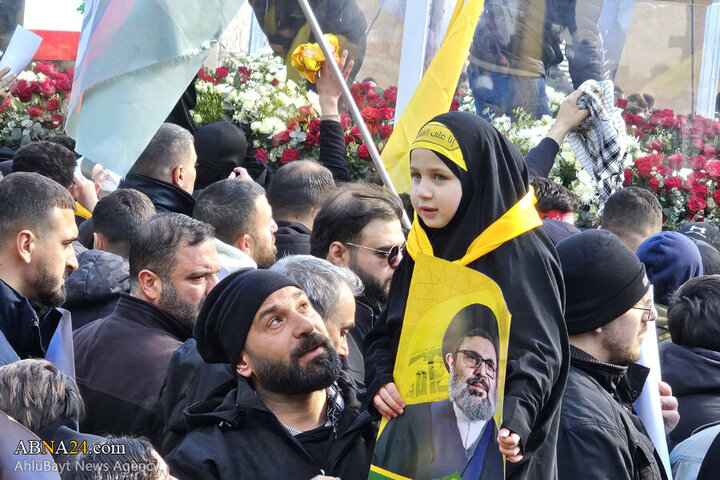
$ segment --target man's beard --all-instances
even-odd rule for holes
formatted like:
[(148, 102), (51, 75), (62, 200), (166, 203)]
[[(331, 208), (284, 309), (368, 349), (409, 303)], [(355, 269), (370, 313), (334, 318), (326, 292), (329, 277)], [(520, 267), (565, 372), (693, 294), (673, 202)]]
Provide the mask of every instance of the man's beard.
[(47, 309), (59, 306), (65, 302), (66, 296), (66, 290), (64, 280), (57, 287), (57, 279), (52, 276), (49, 270), (44, 263), (39, 263), (33, 284), (38, 294), (38, 298), (32, 299), (32, 303)]
[(179, 323), (188, 329), (192, 329), (196, 321), (204, 299), (204, 297), (197, 306), (184, 300), (178, 293), (171, 281), (168, 279), (162, 281), (161, 298), (157, 306), (169, 314)]
[[(450, 370), (449, 391), (451, 400), (471, 421), (482, 420), (488, 420), (493, 416), (495, 408), (490, 386), (482, 376), (476, 376), (466, 381), (460, 374), (456, 372), (454, 365)], [(487, 395), (486, 398), (481, 399), (468, 388), (471, 385), (479, 385), (485, 387)]]
[(349, 267), (360, 279), (362, 281), (364, 288), (363, 296), (375, 313), (378, 314), (386, 308), (388, 299), (388, 293), (383, 285), (371, 274), (362, 269), (357, 263), (352, 252)]
[[(254, 255), (254, 259), (259, 269), (269, 269), (276, 261), (277, 253), (277, 249), (274, 243), (268, 246), (264, 246), (256, 251)], [(258, 239), (253, 237), (258, 246)]]
[[(261, 357), (247, 350), (246, 351), (254, 368), (254, 375), (261, 386), (265, 389), (276, 394), (287, 395), (305, 394), (326, 388), (334, 383), (340, 375), (341, 369), (341, 361), (328, 338), (319, 333), (315, 332), (303, 338), (298, 346), (291, 352), (289, 361), (269, 359)], [(306, 367), (301, 366), (298, 359), (317, 346), (321, 344), (325, 351), (308, 362)]]

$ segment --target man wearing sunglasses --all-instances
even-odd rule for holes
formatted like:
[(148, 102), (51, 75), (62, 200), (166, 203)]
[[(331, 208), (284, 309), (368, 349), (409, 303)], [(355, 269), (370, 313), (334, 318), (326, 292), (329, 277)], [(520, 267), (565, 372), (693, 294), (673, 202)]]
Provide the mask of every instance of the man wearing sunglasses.
[(458, 473), (461, 478), (487, 480), (503, 478), (503, 461), (496, 442), (497, 430), (493, 417), (495, 409), (498, 372), (498, 344), (497, 321), (490, 308), (479, 304), (471, 304), (458, 312), (451, 321), (442, 340), (443, 361), (450, 375), (448, 382), (449, 399), (439, 401), (407, 405), (403, 415), (391, 420), (380, 435), (374, 454), (373, 464), (397, 475), (417, 480), (443, 478)]
[[(562, 404), (558, 444), (559, 479), (666, 479), (664, 469), (651, 440), (635, 412), (634, 405), (643, 388), (650, 369), (638, 364), (643, 336), (653, 334), (651, 326), (657, 315), (653, 302), (653, 292), (642, 263), (614, 234), (604, 230), (589, 230), (559, 242), (557, 246), (566, 288), (566, 307), (565, 318), (569, 334), (571, 366)], [(677, 403), (668, 385), (661, 382), (660, 387), (665, 433), (669, 433), (678, 422)]]

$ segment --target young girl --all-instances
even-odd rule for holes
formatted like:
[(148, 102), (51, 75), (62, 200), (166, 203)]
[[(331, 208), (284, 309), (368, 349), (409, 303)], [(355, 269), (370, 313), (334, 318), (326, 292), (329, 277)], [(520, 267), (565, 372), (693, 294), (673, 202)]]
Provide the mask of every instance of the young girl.
[[(474, 269), (493, 279), (501, 289), (512, 318), (510, 332), (502, 427), (497, 438), (499, 450), (509, 459), (507, 478), (528, 478), (550, 480), (557, 478), (555, 455), (560, 403), (568, 371), (568, 341), (563, 315), (564, 289), (555, 250), (540, 224), (528, 186), (527, 168), (517, 148), (485, 121), (472, 114), (453, 112), (436, 117), (423, 127), (411, 147), (410, 164), (412, 183), (410, 194), (416, 216), (407, 242), (407, 254), (393, 276), (388, 306), (366, 339), (365, 367), (369, 398), (380, 413), (389, 418), (402, 414), (405, 404), (394, 383), (392, 374), (417, 253), (424, 253)], [(490, 231), (494, 240), (486, 241)]]

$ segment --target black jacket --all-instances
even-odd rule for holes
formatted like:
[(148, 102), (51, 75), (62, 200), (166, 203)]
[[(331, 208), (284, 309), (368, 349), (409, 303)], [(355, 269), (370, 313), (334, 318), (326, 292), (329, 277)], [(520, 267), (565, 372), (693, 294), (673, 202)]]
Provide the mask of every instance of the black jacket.
[(670, 385), (679, 404), (680, 421), (668, 437), (668, 445), (670, 449), (690, 436), (695, 429), (709, 423), (720, 421), (720, 353), (702, 348), (690, 348), (668, 342), (662, 345), (660, 352), (660, 359), (663, 380)]
[(275, 244), (277, 248), (277, 257), (278, 259), (288, 255), (302, 254), (306, 255), (310, 255), (310, 242), (311, 230), (304, 225), (298, 222), (282, 220), (276, 220), (278, 229), (275, 233)]
[(163, 310), (147, 302), (123, 293), (111, 315), (90, 323), (74, 332), (76, 373), (78, 385), (87, 407), (86, 419), (81, 427), (83, 431), (96, 434), (112, 433), (118, 435), (150, 435), (159, 396), (165, 380), (171, 356), (180, 345), (191, 336), (191, 331), (182, 326)]
[(44, 358), (51, 339), (61, 318), (61, 313), (56, 309), (50, 309), (46, 315), (40, 320), (28, 300), (0, 279), (0, 335), (5, 337), (0, 339), (0, 363), (18, 359), (8, 350), (7, 343), (19, 359), (31, 358)]
[(172, 184), (146, 176), (134, 173), (128, 173), (122, 181), (119, 188), (133, 188), (147, 195), (155, 207), (158, 212), (171, 212), (180, 213), (191, 216), (196, 201), (194, 197), (180, 188)]
[(318, 139), (319, 149), (319, 162), (331, 171), (336, 182), (348, 182), (352, 179), (347, 158), (345, 139), (343, 128), (340, 122), (332, 120), (325, 120), (320, 122), (320, 127)]
[(127, 260), (117, 255), (99, 250), (87, 250), (78, 255), (78, 269), (70, 273), (65, 281), (67, 296), (63, 307), (72, 313), (72, 329), (77, 329), (94, 320), (108, 316), (113, 310), (121, 292), (129, 293), (130, 287), (129, 266)]
[(633, 403), (640, 394), (649, 370), (637, 364), (623, 367), (602, 363), (578, 348), (571, 346), (571, 367), (562, 404), (558, 449), (559, 479), (577, 480), (610, 479), (616, 480), (631, 479), (646, 480), (666, 478), (661, 462), (639, 418), (634, 412)]
[(366, 480), (377, 433), (375, 419), (366, 411), (361, 411), (354, 389), (342, 375), (338, 381), (346, 405), (339, 417), (335, 440), (327, 453), (326, 469), (321, 468), (302, 444), (286, 430), (271, 411), (261, 403), (255, 392), (244, 378), (230, 382), (214, 392), (209, 399), (189, 407), (185, 412), (192, 430), (177, 448), (165, 457), (173, 475), (181, 480), (210, 479), (242, 480), (249, 479), (281, 479), (308, 480), (319, 474), (339, 477), (345, 480)]

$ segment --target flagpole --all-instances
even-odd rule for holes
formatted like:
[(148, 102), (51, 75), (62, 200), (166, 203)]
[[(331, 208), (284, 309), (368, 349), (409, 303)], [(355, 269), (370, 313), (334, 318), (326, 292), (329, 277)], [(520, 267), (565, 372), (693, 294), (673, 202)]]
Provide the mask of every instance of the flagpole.
[[(312, 10), (307, 0), (298, 0), (300, 6), (326, 59), (341, 89), (342, 95), (345, 99), (346, 103), (373, 160), (376, 169), (386, 187), (399, 198), (399, 196), (382, 161), (376, 146), (373, 141), (368, 129), (345, 81), (339, 67), (335, 61), (329, 61), (335, 58), (335, 53), (329, 46), (325, 40), (323, 33)], [(409, 230), (411, 227), (411, 223), (403, 207), (402, 224), (404, 228)]]

